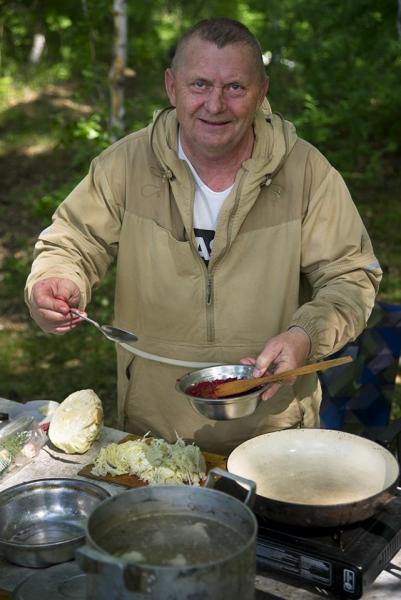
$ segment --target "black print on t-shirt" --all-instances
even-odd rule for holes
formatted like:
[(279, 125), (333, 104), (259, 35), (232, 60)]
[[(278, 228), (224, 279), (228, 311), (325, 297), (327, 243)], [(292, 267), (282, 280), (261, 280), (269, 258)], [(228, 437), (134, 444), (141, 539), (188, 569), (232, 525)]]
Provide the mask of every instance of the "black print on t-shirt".
[(215, 230), (209, 230), (194, 228), (194, 232), (198, 250), (199, 253), (207, 265), (209, 261), (212, 250), (213, 242), (215, 235)]

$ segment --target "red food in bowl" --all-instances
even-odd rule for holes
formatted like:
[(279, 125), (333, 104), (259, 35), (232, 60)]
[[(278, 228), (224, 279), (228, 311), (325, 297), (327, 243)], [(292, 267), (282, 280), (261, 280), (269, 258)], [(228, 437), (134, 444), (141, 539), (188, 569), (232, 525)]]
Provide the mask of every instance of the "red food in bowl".
[(188, 394), (192, 396), (197, 397), (209, 399), (217, 399), (218, 397), (215, 393), (217, 386), (223, 383), (239, 380), (234, 376), (233, 378), (219, 379), (207, 381), (201, 381), (188, 387), (185, 391)]

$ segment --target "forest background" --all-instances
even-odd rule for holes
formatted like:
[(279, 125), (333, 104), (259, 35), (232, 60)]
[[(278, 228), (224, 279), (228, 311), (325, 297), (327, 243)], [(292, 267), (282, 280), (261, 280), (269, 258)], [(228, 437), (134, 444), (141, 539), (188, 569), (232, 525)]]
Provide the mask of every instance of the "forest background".
[[(55, 208), (86, 173), (91, 159), (114, 139), (148, 124), (154, 110), (167, 104), (162, 79), (177, 38), (193, 23), (209, 16), (229, 16), (243, 21), (260, 39), (270, 80), (269, 99), (273, 108), (295, 123), (299, 134), (318, 147), (344, 176), (371, 236), (385, 275), (378, 299), (401, 303), (401, 197), (401, 27), (398, 0), (192, 0), (127, 0), (128, 43), (123, 78), (125, 116), (119, 130), (110, 126), (110, 69), (116, 57), (116, 35), (113, 17), (113, 0), (0, 0), (0, 396), (23, 402), (35, 399), (62, 400), (76, 389), (93, 388), (102, 399), (106, 410), (106, 423), (113, 424), (116, 392), (114, 347), (88, 324), (63, 337), (43, 334), (31, 320), (23, 301), (24, 282), (30, 267), (34, 242), (39, 232), (48, 224)], [(114, 270), (96, 291), (87, 312), (101, 323), (112, 321)], [(393, 415), (400, 416), (401, 395), (397, 384)]]

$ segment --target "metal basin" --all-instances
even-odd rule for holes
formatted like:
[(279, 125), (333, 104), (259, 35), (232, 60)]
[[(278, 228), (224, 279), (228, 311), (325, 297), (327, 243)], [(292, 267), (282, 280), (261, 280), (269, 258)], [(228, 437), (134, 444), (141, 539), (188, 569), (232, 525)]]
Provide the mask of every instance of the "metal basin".
[(11, 562), (25, 567), (45, 567), (73, 559), (76, 549), (84, 543), (86, 522), (94, 507), (111, 495), (104, 488), (89, 482), (71, 479), (40, 479), (17, 485), (0, 493), (0, 550), (5, 558)]
[(210, 419), (217, 420), (227, 420), (240, 418), (253, 414), (260, 402), (260, 396), (263, 391), (267, 389), (268, 385), (262, 387), (245, 394), (217, 399), (205, 398), (197, 397), (190, 394), (187, 390), (192, 386), (201, 382), (220, 380), (232, 378), (247, 379), (252, 377), (253, 367), (246, 365), (220, 365), (199, 370), (188, 373), (179, 379), (176, 384), (176, 390), (186, 397), (195, 411), (204, 416)]

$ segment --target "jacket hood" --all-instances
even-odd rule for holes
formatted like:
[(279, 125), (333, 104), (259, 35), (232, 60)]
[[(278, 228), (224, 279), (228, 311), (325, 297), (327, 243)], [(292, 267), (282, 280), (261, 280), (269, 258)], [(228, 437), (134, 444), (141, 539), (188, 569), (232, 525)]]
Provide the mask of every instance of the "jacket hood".
[[(255, 116), (254, 124), (255, 140), (252, 157), (243, 163), (242, 167), (250, 174), (252, 179), (269, 184), (274, 175), (279, 171), (293, 147), (297, 139), (297, 135), (294, 125), (283, 118), (280, 114), (272, 113), (269, 102), (266, 98)], [(153, 122), (149, 125), (148, 130), (151, 147), (162, 169), (169, 179), (172, 175), (179, 178), (187, 173), (186, 166), (177, 157), (178, 139), (178, 124), (175, 107), (168, 107), (154, 113)]]

